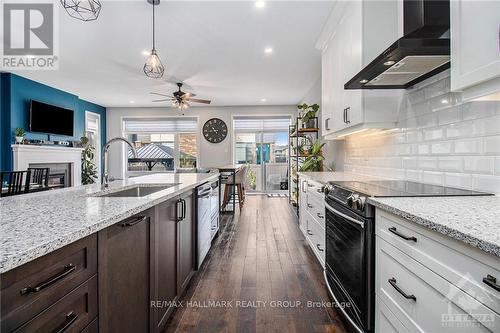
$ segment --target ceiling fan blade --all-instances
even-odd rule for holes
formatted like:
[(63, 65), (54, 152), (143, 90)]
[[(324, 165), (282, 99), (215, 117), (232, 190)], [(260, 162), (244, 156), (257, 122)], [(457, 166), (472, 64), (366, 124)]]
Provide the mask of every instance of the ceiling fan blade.
[(190, 97), (189, 101), (192, 102), (207, 104), (210, 104), (211, 102), (211, 100), (197, 99), (191, 99)]
[(174, 99), (161, 99), (157, 100), (153, 100), (152, 102), (160, 102), (171, 101)]
[(167, 95), (159, 93), (151, 92), (150, 93), (150, 94), (166, 97), (173, 97), (171, 95)]
[(188, 92), (186, 94), (185, 92), (182, 96), (183, 99), (188, 99), (192, 97), (196, 96), (196, 94)]

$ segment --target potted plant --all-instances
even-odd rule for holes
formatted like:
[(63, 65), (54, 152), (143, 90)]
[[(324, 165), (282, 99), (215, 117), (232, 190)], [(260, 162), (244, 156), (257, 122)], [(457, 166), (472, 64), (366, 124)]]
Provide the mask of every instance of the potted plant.
[(301, 172), (322, 171), (323, 165), (322, 161), (324, 160), (324, 155), (323, 157), (322, 149), (325, 143), (321, 143), (318, 138), (312, 145), (308, 155), (304, 161), (300, 169)]
[(247, 163), (247, 183), (253, 191), (256, 187), (256, 176), (249, 163)]
[(319, 105), (315, 104), (309, 105), (305, 103), (302, 104), (297, 106), (297, 108), (302, 111), (299, 115), (301, 119), (303, 129), (304, 128), (316, 128), (318, 127), (317, 122), (316, 115), (319, 109)]
[(95, 148), (89, 143), (89, 139), (84, 136), (79, 139), (81, 144), (84, 148), (82, 152), (82, 184), (86, 185), (89, 184), (93, 184), (97, 178), (97, 169), (93, 159), (94, 157)]
[(25, 135), (25, 131), (24, 128), (19, 127), (15, 129), (15, 141), (17, 144), (21, 144), (23, 141)]

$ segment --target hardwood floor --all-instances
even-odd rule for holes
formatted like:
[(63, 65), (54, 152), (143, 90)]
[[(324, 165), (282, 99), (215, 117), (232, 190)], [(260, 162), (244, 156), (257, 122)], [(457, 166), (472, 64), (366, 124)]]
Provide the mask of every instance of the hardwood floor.
[(324, 282), (321, 267), (306, 243), (297, 225), (296, 218), (289, 205), (287, 198), (269, 198), (265, 196), (248, 196), (240, 215), (236, 214), (233, 222), (231, 215), (221, 215), (224, 225), (200, 271), (196, 274), (182, 299), (181, 305), (177, 307), (165, 332), (344, 332), (344, 328), (338, 319), (334, 309), (326, 307), (308, 308), (308, 301), (329, 301)]

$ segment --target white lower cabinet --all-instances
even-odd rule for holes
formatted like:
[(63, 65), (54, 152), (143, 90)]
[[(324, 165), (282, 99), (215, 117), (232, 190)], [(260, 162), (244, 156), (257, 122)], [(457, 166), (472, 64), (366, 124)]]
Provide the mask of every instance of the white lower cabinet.
[(307, 242), (323, 268), (325, 265), (325, 244), (326, 240), (325, 227), (325, 206), (323, 197), (321, 193), (322, 184), (309, 180), (304, 179), (299, 177), (300, 187), (299, 212), (299, 226)]
[[(376, 326), (377, 332), (493, 332), (500, 332), (500, 316), (498, 311), (500, 293), (474, 277), (479, 274), (498, 276), (499, 260), (476, 249), (464, 245), (396, 216), (377, 209), (376, 218), (376, 316)], [(457, 280), (458, 275), (462, 278)]]

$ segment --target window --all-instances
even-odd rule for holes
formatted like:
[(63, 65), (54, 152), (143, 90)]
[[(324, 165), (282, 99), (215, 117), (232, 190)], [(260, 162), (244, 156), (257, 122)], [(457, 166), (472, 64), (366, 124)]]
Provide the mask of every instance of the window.
[(138, 157), (134, 159), (131, 149), (128, 150), (128, 171), (173, 171), (177, 168), (196, 168), (198, 164), (197, 159), (198, 155), (197, 144), (198, 131), (196, 118), (186, 118), (164, 118), (146, 119), (142, 118), (124, 119), (123, 123), (124, 135), (133, 143), (136, 148)]

